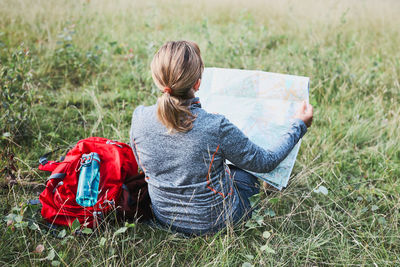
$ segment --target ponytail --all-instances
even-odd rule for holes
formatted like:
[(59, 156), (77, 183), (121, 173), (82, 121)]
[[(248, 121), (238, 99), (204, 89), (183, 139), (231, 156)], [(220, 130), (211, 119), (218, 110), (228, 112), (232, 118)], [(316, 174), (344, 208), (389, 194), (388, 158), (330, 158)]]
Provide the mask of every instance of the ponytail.
[(157, 116), (161, 123), (165, 125), (169, 132), (175, 131), (180, 132), (187, 132), (193, 128), (193, 124), (195, 117), (191, 112), (189, 108), (188, 99), (180, 99), (172, 96), (168, 93), (164, 93), (158, 100), (157, 112)]
[(194, 92), (193, 87), (201, 77), (204, 67), (200, 54), (200, 49), (196, 43), (185, 41), (178, 41), (174, 42), (166, 42), (155, 55), (151, 64), (152, 76), (154, 81), (157, 86), (163, 93), (161, 97), (159, 97), (157, 107), (157, 116), (161, 123), (167, 128), (170, 133), (175, 131), (180, 132), (187, 132), (193, 128), (193, 123), (196, 117), (190, 110), (190, 103), (189, 99), (194, 97)]

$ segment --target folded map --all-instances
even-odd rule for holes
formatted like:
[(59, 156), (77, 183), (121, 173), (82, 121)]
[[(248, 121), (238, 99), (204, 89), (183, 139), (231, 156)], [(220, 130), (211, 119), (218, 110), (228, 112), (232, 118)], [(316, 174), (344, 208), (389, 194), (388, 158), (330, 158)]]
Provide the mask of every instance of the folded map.
[[(303, 100), (308, 102), (309, 94), (308, 90), (309, 82), (309, 77), (296, 76), (258, 71), (231, 69), (215, 68), (206, 68), (203, 74), (201, 86), (197, 94), (200, 98), (201, 103), (203, 108), (209, 112), (222, 114), (239, 128), (256, 144), (266, 149), (271, 149), (276, 144), (278, 139), (287, 132), (288, 123)], [(251, 173), (280, 190), (287, 186), (299, 149), (301, 141), (299, 142), (282, 162), (272, 171), (268, 173)]]

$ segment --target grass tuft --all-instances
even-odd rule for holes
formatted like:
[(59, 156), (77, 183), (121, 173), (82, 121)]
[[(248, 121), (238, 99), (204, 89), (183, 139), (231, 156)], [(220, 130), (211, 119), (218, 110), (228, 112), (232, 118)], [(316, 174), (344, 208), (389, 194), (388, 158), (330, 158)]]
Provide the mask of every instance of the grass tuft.
[[(62, 265), (209, 266), (304, 266), (399, 265), (400, 144), (398, 130), (400, 126), (400, 33), (399, 2), (394, 0), (338, 1), (259, 1), (161, 1), (109, 1), (3, 0), (0, 6), (0, 140), (2, 148), (0, 152), (0, 218), (3, 227), (0, 233), (0, 265)], [(25, 201), (36, 198), (43, 186), (47, 175), (36, 170), (39, 156), (58, 147), (66, 149), (80, 139), (92, 136), (101, 136), (128, 142), (131, 113), (138, 104), (154, 104), (159, 94), (151, 79), (149, 64), (158, 47), (166, 40), (190, 39), (199, 43), (206, 66), (254, 69), (311, 77), (310, 96), (315, 109), (314, 125), (304, 139), (288, 188), (281, 192), (263, 191), (260, 196), (261, 208), (249, 222), (212, 236), (187, 239), (143, 224), (127, 225), (111, 220), (92, 233), (76, 235), (71, 228), (48, 230), (35, 206), (27, 206)], [(321, 193), (321, 185), (327, 189), (327, 194)]]

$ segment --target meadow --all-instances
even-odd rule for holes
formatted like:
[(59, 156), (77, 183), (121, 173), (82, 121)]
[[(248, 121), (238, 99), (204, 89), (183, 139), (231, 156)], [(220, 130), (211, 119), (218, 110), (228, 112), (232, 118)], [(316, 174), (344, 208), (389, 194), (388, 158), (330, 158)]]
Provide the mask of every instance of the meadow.
[[(400, 2), (393, 0), (282, 1), (258, 0), (147, 1), (125, 0), (112, 1), (0, 0), (0, 222), (0, 266), (126, 266), (373, 266), (400, 265), (400, 133), (400, 16)], [(310, 77), (310, 99), (315, 108), (314, 123), (303, 140), (288, 188), (281, 192), (263, 190), (259, 197), (261, 207), (250, 221), (212, 236), (187, 238), (138, 223), (125, 225), (111, 220), (102, 227), (78, 236), (69, 228), (47, 229), (37, 212), (38, 207), (26, 205), (28, 200), (37, 198), (47, 178), (46, 174), (37, 170), (39, 156), (60, 147), (59, 153), (83, 138), (97, 136), (128, 142), (131, 115), (136, 105), (153, 105), (160, 94), (152, 82), (149, 64), (155, 52), (166, 40), (193, 40), (199, 44), (206, 67), (218, 67), (262, 70)], [(318, 192), (322, 185), (328, 192)]]

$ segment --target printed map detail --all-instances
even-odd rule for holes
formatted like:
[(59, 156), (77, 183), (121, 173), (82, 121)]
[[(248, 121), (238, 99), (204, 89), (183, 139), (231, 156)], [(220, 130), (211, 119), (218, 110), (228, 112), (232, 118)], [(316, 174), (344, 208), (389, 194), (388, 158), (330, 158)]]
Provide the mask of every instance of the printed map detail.
[[(296, 76), (256, 71), (215, 68), (206, 68), (203, 74), (200, 90), (197, 94), (200, 98), (203, 108), (209, 112), (217, 113), (225, 115), (228, 119), (238, 127), (256, 144), (266, 149), (271, 149), (275, 145), (281, 136), (287, 132), (288, 123), (303, 100), (308, 101), (309, 95), (308, 91), (309, 77)], [(300, 146), (300, 141), (285, 159), (272, 171), (268, 173), (251, 173), (280, 190), (287, 186), (290, 175)]]

